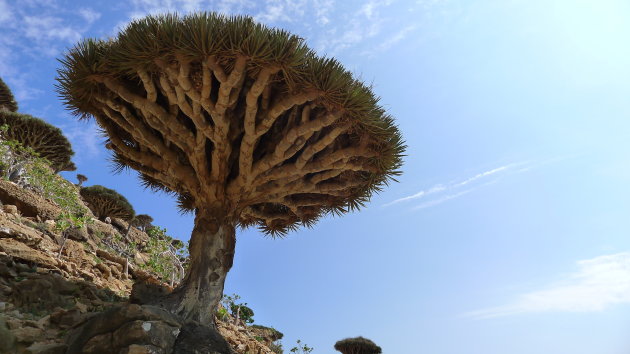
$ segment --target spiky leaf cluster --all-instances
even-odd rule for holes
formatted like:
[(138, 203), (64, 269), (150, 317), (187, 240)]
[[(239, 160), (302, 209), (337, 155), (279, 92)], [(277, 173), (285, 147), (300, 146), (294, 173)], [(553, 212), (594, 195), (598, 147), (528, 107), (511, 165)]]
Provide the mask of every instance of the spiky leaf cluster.
[(3, 80), (0, 77), (0, 111), (7, 111), (16, 112), (18, 109), (18, 105), (14, 98), (13, 93)]
[(359, 208), (399, 173), (405, 146), (392, 117), (385, 112), (370, 88), (357, 79), (336, 60), (319, 56), (305, 45), (304, 40), (285, 31), (264, 26), (247, 17), (227, 17), (213, 13), (199, 13), (182, 17), (175, 15), (151, 16), (134, 21), (112, 40), (87, 39), (76, 45), (61, 61), (57, 87), (68, 108), (82, 118), (94, 117), (109, 138), (105, 145), (113, 151), (115, 165), (137, 169), (146, 187), (175, 193), (183, 210), (209, 209), (221, 212), (241, 226), (257, 226), (266, 233), (280, 235), (301, 226), (312, 226), (323, 214), (339, 215)]
[(74, 154), (70, 143), (60, 129), (38, 118), (26, 114), (4, 111), (0, 111), (0, 125), (8, 125), (8, 130), (3, 133), (6, 139), (18, 141), (25, 147), (32, 148), (40, 157), (44, 158), (50, 162), (51, 166), (56, 172), (63, 171), (72, 171), (77, 169), (71, 159)]
[(135, 212), (132, 206), (124, 196), (113, 190), (100, 185), (94, 185), (87, 187), (81, 188), (80, 193), (82, 198), (94, 215), (100, 219), (105, 219), (106, 217), (115, 218), (119, 218), (128, 221), (134, 218)]
[(372, 341), (366, 338), (362, 337), (357, 337), (353, 338), (347, 338), (339, 341), (335, 343), (334, 348), (344, 354), (378, 354), (382, 353), (382, 349)]

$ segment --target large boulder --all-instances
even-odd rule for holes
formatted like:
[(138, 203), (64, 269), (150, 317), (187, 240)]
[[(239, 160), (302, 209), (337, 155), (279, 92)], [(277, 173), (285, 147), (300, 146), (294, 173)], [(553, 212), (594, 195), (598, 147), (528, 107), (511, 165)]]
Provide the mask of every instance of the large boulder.
[(69, 334), (67, 341), (68, 347), (67, 354), (82, 353), (192, 353), (208, 353), (231, 354), (232, 352), (227, 343), (214, 329), (193, 323), (187, 323), (168, 312), (155, 306), (131, 304), (127, 304), (112, 308), (95, 316)]
[(16, 258), (41, 265), (50, 268), (54, 268), (58, 265), (58, 261), (47, 254), (29, 247), (23, 243), (11, 238), (0, 238), (0, 251), (4, 252)]
[(20, 212), (22, 216), (30, 217), (34, 217), (38, 216), (43, 219), (56, 219), (57, 217), (62, 211), (57, 205), (43, 198), (39, 195), (33, 192), (24, 189), (12, 182), (3, 180), (0, 180), (0, 203), (15, 205)]

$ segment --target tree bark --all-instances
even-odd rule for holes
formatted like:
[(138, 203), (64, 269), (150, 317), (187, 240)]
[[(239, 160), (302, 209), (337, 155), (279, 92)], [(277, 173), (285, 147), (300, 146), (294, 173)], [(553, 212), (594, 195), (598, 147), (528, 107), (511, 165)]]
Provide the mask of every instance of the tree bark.
[(166, 299), (166, 306), (173, 313), (189, 321), (195, 321), (208, 326), (214, 327), (214, 313), (223, 295), (224, 284), (227, 274), (233, 263), (235, 244), (235, 228), (233, 223), (223, 218), (198, 211), (195, 218), (195, 225), (192, 232), (189, 252), (190, 266), (184, 278), (180, 284)]

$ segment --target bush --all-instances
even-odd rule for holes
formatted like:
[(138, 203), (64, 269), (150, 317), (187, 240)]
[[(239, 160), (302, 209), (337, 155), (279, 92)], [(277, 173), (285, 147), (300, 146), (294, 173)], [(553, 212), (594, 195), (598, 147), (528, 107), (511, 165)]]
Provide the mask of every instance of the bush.
[(11, 91), (4, 81), (0, 77), (0, 111), (4, 110), (14, 112), (18, 111), (18, 106)]
[(237, 317), (247, 324), (255, 322), (253, 318), (254, 314), (253, 310), (244, 304), (231, 304), (230, 310), (233, 316)]
[(149, 270), (157, 274), (160, 278), (165, 280), (170, 279), (173, 286), (177, 282), (181, 281), (184, 275), (184, 269), (180, 258), (182, 254), (181, 250), (175, 249), (172, 244), (173, 238), (166, 234), (166, 229), (158, 226), (152, 226), (147, 232), (150, 237), (148, 242), (144, 247), (144, 252), (148, 253), (149, 259), (145, 264), (141, 266), (144, 269)]
[(276, 342), (271, 343), (268, 347), (272, 352), (278, 354), (282, 354), (284, 353), (282, 343), (278, 341), (274, 341)]
[(5, 139), (19, 142), (25, 147), (31, 148), (38, 153), (39, 157), (45, 158), (55, 172), (77, 170), (71, 159), (74, 154), (70, 143), (60, 129), (38, 118), (26, 114), (4, 111), (0, 111), (0, 125), (7, 125), (8, 129), (4, 133)]
[(302, 354), (307, 354), (312, 352), (314, 348), (302, 343), (301, 340), (298, 339), (296, 342), (297, 346), (293, 347), (290, 351), (291, 353)]
[(334, 346), (334, 348), (344, 354), (378, 354), (382, 353), (382, 349), (370, 340), (362, 337), (356, 337), (354, 338), (348, 338), (338, 341)]
[(127, 221), (131, 220), (135, 216), (135, 212), (133, 208), (126, 198), (114, 190), (98, 185), (81, 188), (80, 192), (81, 196), (95, 216), (102, 220), (103, 220), (107, 217), (114, 218), (119, 218)]

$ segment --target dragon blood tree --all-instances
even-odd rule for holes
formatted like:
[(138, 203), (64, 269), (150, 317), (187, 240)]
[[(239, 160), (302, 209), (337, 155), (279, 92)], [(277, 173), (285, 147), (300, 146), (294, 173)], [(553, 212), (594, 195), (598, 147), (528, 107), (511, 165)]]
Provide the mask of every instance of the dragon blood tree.
[(61, 61), (57, 87), (67, 106), (81, 118), (93, 117), (108, 136), (106, 146), (112, 150), (117, 164), (137, 170), (146, 187), (175, 193), (182, 209), (195, 212), (195, 219), (190, 244), (190, 266), (185, 278), (173, 292), (157, 303), (185, 318), (213, 326), (213, 314), (222, 296), (225, 278), (233, 263), (236, 227), (258, 226), (264, 233), (277, 236), (302, 226), (310, 226), (327, 214), (342, 214), (358, 208), (398, 173), (404, 148), (401, 135), (393, 120), (379, 105), (371, 89), (356, 79), (335, 60), (318, 56), (297, 36), (256, 23), (249, 17), (224, 17), (210, 12), (180, 17), (176, 15), (152, 16), (132, 22), (116, 38), (109, 40), (88, 39), (76, 45)]
[(343, 354), (378, 354), (382, 353), (382, 349), (378, 346), (372, 341), (366, 338), (362, 337), (356, 337), (354, 338), (347, 338), (339, 341), (335, 343), (334, 348)]
[(13, 93), (3, 80), (0, 77), (0, 111), (5, 111), (16, 112), (18, 109), (18, 105), (14, 98)]
[(31, 148), (37, 153), (39, 157), (45, 158), (50, 163), (50, 167), (56, 172), (65, 171), (73, 171), (77, 168), (71, 160), (74, 153), (71, 144), (60, 129), (40, 119), (27, 114), (22, 114), (4, 110), (0, 110), (0, 125), (7, 125), (8, 129), (5, 133), (5, 137), (9, 140), (14, 140), (20, 142), (23, 146)]
[(129, 221), (133, 219), (135, 215), (135, 212), (132, 206), (124, 196), (113, 190), (100, 185), (95, 185), (88, 187), (80, 188), (80, 194), (82, 198), (86, 203), (88, 207), (96, 217), (102, 220), (108, 217), (113, 218), (117, 218)]

